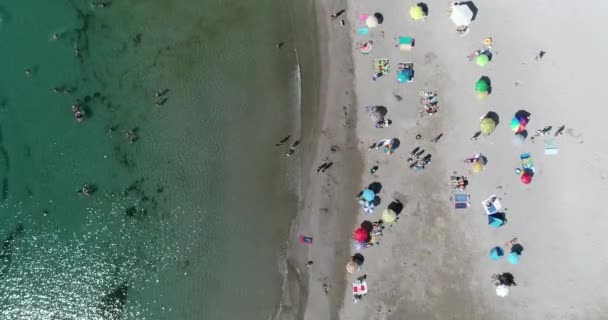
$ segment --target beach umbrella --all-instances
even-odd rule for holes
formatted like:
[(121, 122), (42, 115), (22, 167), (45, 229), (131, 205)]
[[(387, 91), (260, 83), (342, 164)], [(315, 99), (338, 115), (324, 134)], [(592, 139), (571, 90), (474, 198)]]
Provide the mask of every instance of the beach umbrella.
[(370, 28), (374, 28), (378, 26), (379, 22), (376, 16), (368, 16), (365, 22), (366, 26)]
[(504, 254), (504, 250), (500, 247), (496, 246), (498, 247), (493, 247), (490, 251), (489, 255), (492, 260), (498, 260), (502, 258)]
[(505, 222), (503, 217), (499, 214), (490, 214), (492, 215), (488, 215), (488, 224), (491, 226), (495, 228), (498, 228), (502, 226)]
[(519, 263), (520, 259), (520, 255), (516, 252), (511, 252), (508, 257), (508, 260), (510, 263), (515, 265)]
[(375, 193), (370, 189), (365, 189), (362, 194), (363, 199), (365, 199), (367, 201), (372, 201), (374, 199), (375, 195)]
[(471, 9), (468, 5), (455, 5), (453, 6), (452, 7), (452, 11), (450, 17), (450, 18), (456, 25), (457, 26), (468, 26), (472, 20), (473, 16), (473, 13)]
[(483, 67), (488, 64), (489, 60), (489, 59), (488, 55), (484, 54), (479, 54), (476, 59), (476, 62), (478, 66)]
[(496, 125), (495, 121), (490, 118), (484, 118), (480, 123), (480, 131), (484, 134), (491, 134), (495, 129)]
[(475, 173), (478, 173), (484, 170), (484, 166), (480, 161), (476, 161), (473, 163), (473, 167), (472, 171)]
[(390, 209), (387, 209), (383, 211), (381, 219), (383, 222), (390, 223), (391, 223), (397, 220), (397, 216), (396, 212)]
[(477, 94), (476, 94), (478, 99), (481, 100), (485, 98), (490, 94), (486, 91), (487, 92), (477, 92)]
[(516, 117), (513, 117), (511, 121), (511, 128), (514, 132), (519, 133), (525, 130), (526, 125), (527, 123), (525, 119), (520, 119)]
[(353, 274), (357, 272), (358, 271), (358, 267), (356, 263), (352, 261), (349, 261), (346, 265), (346, 269), (348, 273)]
[(373, 47), (371, 43), (369, 42), (366, 43), (361, 45), (360, 48), (360, 52), (363, 54), (368, 54), (372, 51)]
[(529, 184), (531, 183), (533, 174), (532, 174), (531, 170), (523, 170), (520, 177), (520, 181), (525, 184)]
[(409, 13), (411, 18), (414, 20), (420, 20), (424, 18), (426, 16), (422, 7), (418, 5), (413, 5), (415, 6), (410, 7)]
[(360, 243), (364, 243), (368, 241), (369, 239), (369, 232), (362, 228), (357, 228), (353, 233), (353, 239)]
[(508, 295), (509, 291), (509, 290), (508, 286), (504, 285), (498, 285), (496, 289), (496, 294), (500, 297), (505, 297)]
[(363, 209), (366, 214), (372, 214), (375, 208), (375, 204), (374, 206), (373, 201), (366, 201), (363, 205)]
[(488, 92), (489, 88), (489, 84), (483, 79), (479, 79), (476, 83), (476, 91), (479, 92)]

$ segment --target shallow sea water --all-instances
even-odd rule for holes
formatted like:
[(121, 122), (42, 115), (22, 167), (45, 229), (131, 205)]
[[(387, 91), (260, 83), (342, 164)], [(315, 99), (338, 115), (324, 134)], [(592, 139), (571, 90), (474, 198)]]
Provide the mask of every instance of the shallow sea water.
[[(299, 87), (291, 42), (278, 51), (274, 43), (290, 39), (289, 16), (278, 0), (256, 1), (116, 1), (106, 8), (91, 8), (88, 1), (23, 1), (0, 5), (0, 38), (5, 45), (0, 55), (3, 70), (0, 79), (0, 240), (4, 240), (0, 255), (0, 319), (268, 319), (279, 300), (282, 277), (279, 270), (291, 219), (295, 213), (294, 177), (285, 173), (291, 164), (273, 144), (292, 129), (298, 111), (296, 98)], [(154, 105), (154, 92), (167, 87), (167, 102), (159, 107)], [(76, 123), (70, 109), (75, 102), (84, 110), (85, 122)], [(84, 184), (94, 185), (95, 193), (87, 197), (75, 192)], [(139, 140), (130, 145), (125, 131), (134, 127)], [(59, 40), (50, 39), (57, 32)]]

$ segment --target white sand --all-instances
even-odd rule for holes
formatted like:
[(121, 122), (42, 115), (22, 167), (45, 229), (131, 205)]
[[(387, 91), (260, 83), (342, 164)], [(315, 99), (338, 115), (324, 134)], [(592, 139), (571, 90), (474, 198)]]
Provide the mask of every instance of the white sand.
[[(365, 250), (366, 263), (361, 273), (367, 274), (370, 292), (360, 303), (353, 305), (349, 288), (344, 290), (344, 306), (340, 312), (340, 319), (603, 319), (607, 313), (608, 286), (603, 282), (602, 271), (608, 270), (608, 258), (603, 247), (608, 219), (604, 212), (602, 198), (606, 191), (608, 137), (602, 133), (605, 95), (602, 85), (608, 63), (601, 57), (605, 48), (602, 34), (608, 2), (506, 1), (477, 1), (478, 14), (467, 37), (459, 37), (447, 15), (448, 1), (429, 1), (430, 15), (425, 22), (409, 21), (408, 7), (416, 2), (397, 0), (367, 1), (351, 0), (348, 11), (354, 41), (374, 40), (374, 50), (368, 57), (355, 53), (358, 149), (366, 156), (362, 183), (378, 180), (383, 183), (383, 203), (370, 220), (376, 220), (393, 196), (406, 203), (404, 216), (383, 236), (380, 247)], [(342, 242), (323, 237), (335, 221), (317, 219), (313, 223), (333, 223), (318, 226), (322, 247), (311, 250), (311, 260), (319, 258), (312, 270), (307, 319), (335, 319), (327, 300), (319, 292), (319, 279), (329, 273), (337, 275), (345, 262)], [(511, 146), (510, 118), (520, 108), (532, 113), (529, 129), (531, 133), (547, 125), (568, 127), (563, 136), (557, 138), (560, 154), (553, 156), (544, 156), (540, 137), (533, 145), (528, 139), (522, 147)], [(455, 211), (451, 209), (449, 179), (452, 170), (470, 176), (471, 209)], [(520, 265), (510, 265), (507, 260), (493, 261), (486, 255), (491, 247), (503, 244), (516, 235), (525, 248)], [(497, 230), (490, 227), (479, 201), (494, 193), (500, 194), (509, 224)], [(420, 90), (438, 90), (441, 112), (437, 118), (426, 118), (417, 126)], [(485, 36), (494, 37), (494, 58), (488, 67), (481, 68), (466, 60), (466, 55), (479, 48)], [(537, 174), (531, 185), (523, 185), (513, 173), (522, 152), (532, 152)], [(474, 142), (468, 139), (478, 128), (479, 115), (495, 110), (500, 116), (500, 123), (493, 134)], [(358, 14), (382, 12), (386, 21), (368, 37), (355, 35)], [(433, 161), (424, 172), (415, 173), (407, 167), (406, 158), (414, 146), (420, 146), (433, 154)], [(387, 129), (375, 129), (362, 108), (367, 105), (386, 105), (394, 125)], [(518, 284), (505, 299), (497, 297), (489, 275), (497, 272), (512, 272)], [(402, 144), (393, 156), (367, 151), (368, 144), (385, 137), (398, 137)], [(398, 86), (394, 78), (398, 60), (415, 62), (416, 82)], [(486, 171), (476, 175), (467, 173), (469, 167), (461, 160), (477, 152), (483, 152), (490, 159)], [(391, 58), (392, 73), (376, 82), (371, 81), (372, 59)], [(482, 75), (490, 76), (494, 92), (483, 102), (476, 99), (474, 89), (475, 81)], [(397, 51), (393, 37), (410, 34), (416, 38), (416, 46), (410, 54)], [(328, 108), (328, 125), (333, 124), (333, 134), (340, 134), (339, 101)], [(332, 188), (354, 188), (348, 183), (314, 191), (321, 194), (307, 199), (313, 201)], [(367, 172), (376, 160), (381, 162), (376, 180)], [(540, 49), (548, 52), (541, 62), (532, 61)], [(405, 100), (397, 103), (392, 95), (397, 88)], [(436, 145), (428, 140), (443, 132), (443, 137)], [(341, 235), (347, 242), (354, 225)], [(329, 40), (335, 41), (337, 30), (331, 30)], [(357, 190), (333, 190), (345, 195)], [(331, 245), (338, 245), (333, 261)], [(356, 278), (350, 274), (345, 281), (347, 285)], [(419, 142), (413, 138), (418, 132), (424, 137)], [(359, 210), (358, 223), (365, 218)], [(355, 176), (338, 178), (355, 180)]]

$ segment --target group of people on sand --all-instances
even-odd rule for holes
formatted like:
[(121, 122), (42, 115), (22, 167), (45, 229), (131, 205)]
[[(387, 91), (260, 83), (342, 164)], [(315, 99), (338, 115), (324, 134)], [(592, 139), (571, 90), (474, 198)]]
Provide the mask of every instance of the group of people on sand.
[[(286, 153), (284, 154), (288, 157), (294, 154), (296, 150), (296, 147), (299, 146), (301, 140), (297, 139), (290, 145)], [(291, 136), (292, 135), (288, 135), (282, 139), (277, 143), (276, 142), (275, 147), (283, 146), (284, 145), (290, 140)]]

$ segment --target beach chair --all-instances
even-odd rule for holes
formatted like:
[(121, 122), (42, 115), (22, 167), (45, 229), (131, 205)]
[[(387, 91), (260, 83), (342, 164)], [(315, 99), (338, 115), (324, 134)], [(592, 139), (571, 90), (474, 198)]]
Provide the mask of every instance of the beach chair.
[(554, 155), (558, 154), (559, 149), (558, 151), (557, 145), (555, 141), (555, 139), (549, 139), (544, 141), (544, 154), (547, 155)]
[(452, 199), (454, 206), (455, 209), (464, 209), (469, 207), (470, 205), (470, 197), (471, 196), (466, 193), (461, 192), (457, 192), (453, 194)]
[(411, 51), (411, 50), (415, 43), (415, 41), (412, 37), (406, 36), (400, 36), (398, 46), (400, 51)]
[(502, 206), (499, 199), (497, 195), (492, 195), (487, 199), (481, 202), (483, 207), (487, 214), (488, 215), (492, 215), (498, 213), (502, 208)]
[(532, 159), (530, 155), (530, 153), (524, 153), (520, 155), (521, 164), (523, 169), (528, 169), (534, 171), (534, 167)]

